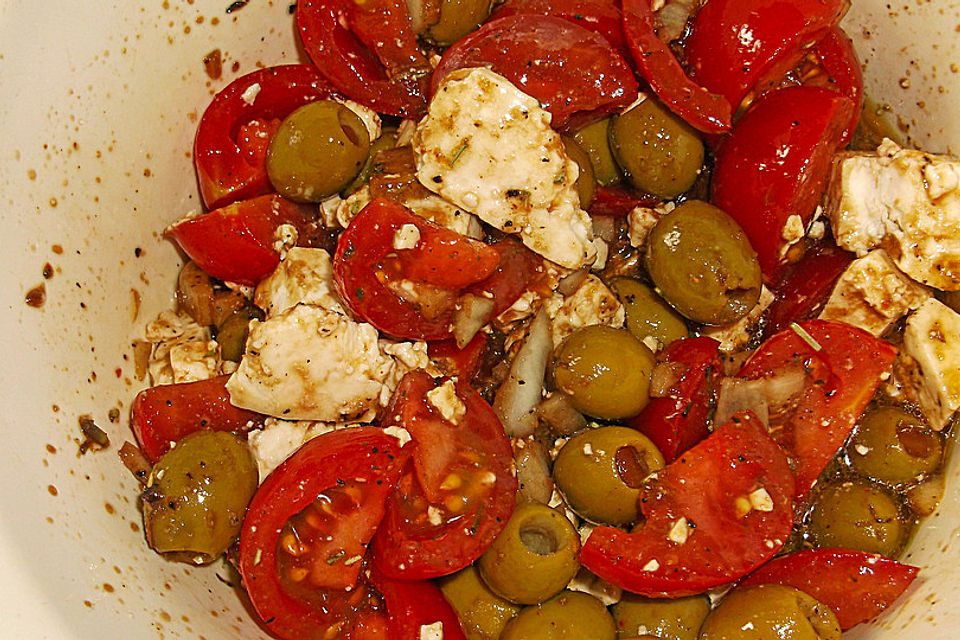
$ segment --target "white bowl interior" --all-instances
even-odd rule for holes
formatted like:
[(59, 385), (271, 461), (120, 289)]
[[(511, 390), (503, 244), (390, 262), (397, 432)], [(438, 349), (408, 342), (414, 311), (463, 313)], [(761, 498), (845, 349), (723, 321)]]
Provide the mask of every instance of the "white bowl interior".
[[(127, 415), (131, 399), (144, 384), (135, 378), (130, 346), (144, 321), (171, 304), (178, 254), (160, 235), (165, 226), (199, 204), (189, 153), (197, 118), (216, 89), (257, 66), (299, 60), (288, 2), (253, 2), (229, 15), (226, 0), (167, 1), (146, 3), (0, 0), (0, 215), (4, 221), (2, 290), (7, 310), (0, 319), (0, 352), (8, 363), (0, 371), (5, 449), (0, 477), (0, 598), (5, 604), (5, 637), (93, 639), (104, 636), (130, 638), (257, 637), (261, 634), (213, 566), (199, 571), (164, 561), (145, 547), (135, 502), (136, 484), (117, 459), (116, 450), (130, 436)], [(960, 119), (953, 117), (960, 90), (956, 3), (943, 0), (892, 10), (881, 0), (858, 0), (846, 22), (866, 64), (868, 94), (897, 113), (911, 141), (937, 152), (960, 148)], [(946, 501), (917, 537), (906, 559), (925, 568), (920, 578), (894, 612), (849, 634), (850, 638), (951, 637), (960, 625), (960, 581), (950, 562), (960, 530), (959, 468), (955, 459)], [(89, 414), (112, 437), (110, 450), (78, 455), (79, 416)], [(24, 304), (25, 293), (45, 280), (41, 274), (48, 262), (55, 272), (46, 285), (47, 301), (40, 310)], [(223, 77), (213, 80), (206, 75), (202, 58), (217, 48), (223, 53)], [(109, 410), (118, 408), (120, 419), (111, 423)]]

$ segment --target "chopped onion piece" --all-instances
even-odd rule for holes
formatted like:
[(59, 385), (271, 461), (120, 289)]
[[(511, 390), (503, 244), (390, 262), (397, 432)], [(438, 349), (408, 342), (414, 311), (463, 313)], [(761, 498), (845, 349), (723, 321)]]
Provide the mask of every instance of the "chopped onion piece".
[(562, 295), (566, 297), (576, 292), (584, 282), (589, 274), (589, 268), (583, 268), (572, 272), (562, 278), (557, 285), (557, 291)]
[(586, 427), (588, 423), (585, 417), (572, 406), (567, 395), (557, 391), (544, 399), (537, 408), (537, 413), (540, 419), (549, 426), (554, 433), (561, 436), (570, 435)]
[(213, 285), (210, 276), (194, 263), (190, 261), (183, 265), (179, 273), (177, 286), (176, 297), (179, 308), (188, 314), (201, 326), (207, 326), (215, 324), (215, 306)]
[(494, 308), (494, 299), (468, 293), (460, 297), (458, 310), (454, 313), (453, 326), (453, 334), (459, 348), (464, 348), (491, 319)]
[(658, 36), (665, 42), (669, 43), (680, 38), (687, 26), (689, 20), (695, 8), (699, 3), (695, 0), (667, 0), (665, 4), (655, 15)]
[(649, 392), (650, 396), (656, 398), (668, 397), (672, 389), (687, 369), (684, 364), (676, 362), (661, 362), (654, 366), (651, 372), (651, 376)]
[(506, 379), (497, 392), (493, 403), (493, 407), (509, 436), (520, 437), (532, 434), (538, 424), (536, 408), (540, 404), (544, 377), (549, 357), (553, 347), (549, 316), (542, 309), (533, 319), (526, 339), (512, 362)]
[(514, 446), (514, 452), (518, 481), (521, 495), (529, 501), (546, 504), (550, 501), (554, 485), (551, 474), (550, 460), (547, 450), (541, 442), (532, 437), (518, 440)]
[(738, 411), (752, 411), (765, 425), (769, 425), (769, 415), (779, 411), (804, 389), (806, 375), (800, 367), (789, 369), (776, 376), (755, 380), (743, 380), (735, 378), (726, 378), (721, 382), (715, 419), (716, 425), (724, 424)]

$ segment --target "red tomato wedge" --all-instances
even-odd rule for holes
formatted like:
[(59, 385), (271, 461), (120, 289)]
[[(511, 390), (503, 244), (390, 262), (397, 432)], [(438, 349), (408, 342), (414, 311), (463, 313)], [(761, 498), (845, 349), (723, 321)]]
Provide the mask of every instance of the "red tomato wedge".
[[(208, 209), (216, 209), (237, 200), (247, 199), (273, 191), (266, 172), (265, 161), (267, 144), (279, 121), (304, 104), (337, 95), (334, 88), (313, 65), (283, 65), (256, 70), (235, 80), (216, 95), (201, 117), (194, 144), (194, 158), (202, 200)], [(267, 133), (268, 137), (251, 137), (253, 130)]]
[(854, 108), (850, 100), (835, 92), (817, 87), (791, 86), (762, 95), (735, 125), (728, 138), (722, 142), (717, 152), (712, 183), (711, 201), (734, 218), (744, 230), (757, 254), (765, 277), (769, 280), (783, 258), (784, 232), (790, 216), (797, 216), (801, 235), (821, 198), (834, 154), (839, 148)]
[(313, 62), (329, 82), (352, 99), (378, 112), (401, 117), (418, 119), (426, 113), (426, 90), (431, 67), (418, 47), (405, 3), (395, 0), (373, 0), (362, 4), (348, 0), (304, 0), (298, 4), (296, 13), (298, 29), (305, 49)]
[(657, 198), (647, 195), (639, 194), (619, 186), (610, 185), (601, 186), (596, 189), (594, 198), (588, 209), (589, 216), (600, 216), (620, 218), (625, 218), (631, 210), (639, 206), (652, 207), (660, 202)]
[(736, 111), (746, 94), (759, 84), (766, 82), (775, 83), (801, 60), (811, 46), (819, 42), (844, 14), (848, 6), (846, 0), (711, 0), (702, 6), (693, 19), (691, 33), (683, 45), (692, 78), (709, 91), (723, 96)]
[(803, 501), (821, 472), (845, 442), (864, 409), (871, 399), (885, 374), (889, 373), (897, 353), (896, 347), (858, 328), (838, 322), (810, 320), (784, 330), (765, 341), (736, 374), (739, 379), (753, 380), (802, 371), (805, 379), (802, 391), (778, 412), (770, 415), (770, 431), (772, 436), (790, 456), (795, 466), (797, 502)]
[(174, 239), (187, 255), (211, 276), (227, 281), (252, 286), (271, 273), (279, 263), (280, 257), (274, 245), (277, 241), (277, 230), (281, 225), (290, 224), (297, 228), (304, 238), (310, 237), (317, 221), (310, 209), (294, 203), (274, 194), (234, 203), (201, 215), (185, 218), (175, 223), (165, 231), (165, 235)]
[(422, 640), (421, 627), (437, 624), (444, 640), (466, 640), (456, 613), (435, 584), (425, 580), (399, 580), (388, 578), (374, 568), (371, 570), (370, 583), (383, 597), (389, 621), (389, 639), (394, 640)]
[(918, 573), (918, 568), (876, 555), (848, 549), (828, 548), (818, 548), (799, 551), (772, 560), (749, 576), (737, 588), (766, 584), (779, 584), (793, 587), (808, 594), (834, 611), (843, 630), (873, 619), (897, 599), (910, 585)]
[(433, 75), (432, 91), (436, 91), (439, 84), (449, 72), (462, 68), (486, 66), (505, 77), (525, 93), (537, 99), (552, 116), (552, 127), (561, 129), (573, 115), (586, 112), (597, 118), (628, 105), (637, 98), (638, 85), (627, 63), (605, 38), (568, 20), (549, 16), (519, 14), (490, 21), (452, 45), (443, 56)]
[[(334, 279), (338, 291), (354, 313), (380, 330), (396, 337), (431, 340), (449, 338), (457, 298), (462, 288), (484, 280), (495, 272), (500, 262), (500, 254), (490, 246), (454, 232), (419, 217), (400, 205), (385, 199), (376, 199), (365, 207), (354, 219), (339, 239), (333, 265)], [(416, 242), (412, 248), (395, 249), (397, 234), (416, 227)]]
[(430, 358), (447, 376), (456, 377), (469, 383), (479, 370), (482, 358), (488, 342), (488, 334), (479, 331), (474, 338), (463, 348), (458, 347), (455, 339), (428, 342), (428, 354)]
[(864, 99), (863, 79), (862, 68), (851, 39), (839, 26), (834, 26), (818, 44), (812, 54), (816, 62), (816, 68), (803, 78), (803, 83), (812, 86), (821, 86), (845, 96), (854, 104), (854, 109), (840, 142), (841, 147), (845, 147), (851, 139), (861, 116)]
[(483, 296), (492, 295), (494, 302), (492, 316), (495, 317), (510, 307), (526, 291), (537, 276), (543, 273), (543, 259), (525, 246), (516, 238), (509, 236), (489, 245), (499, 255), (499, 263), (494, 272), (485, 280), (467, 288), (468, 292)]
[[(422, 371), (413, 371), (401, 380), (382, 424), (401, 426), (408, 430), (416, 446), (413, 460), (388, 501), (386, 514), (372, 544), (375, 564), (386, 576), (405, 579), (424, 579), (450, 574), (470, 564), (482, 554), (504, 527), (514, 508), (517, 484), (514, 473), (512, 449), (501, 424), (488, 404), (462, 380), (453, 385), (450, 379), (435, 380)], [(458, 408), (451, 419), (446, 419), (436, 405)], [(455, 389), (455, 398), (451, 398), (451, 387)]]
[(706, 133), (723, 133), (731, 127), (732, 111), (730, 102), (722, 96), (707, 90), (688, 77), (667, 44), (661, 40), (655, 29), (652, 9), (648, 0), (622, 0), (623, 26), (629, 50), (638, 73), (667, 107), (695, 128)]
[(776, 277), (774, 300), (765, 312), (764, 337), (768, 337), (788, 327), (791, 322), (806, 320), (816, 316), (828, 299), (836, 282), (854, 258), (853, 254), (841, 249), (831, 242), (822, 242), (809, 249), (798, 262), (782, 266)]
[(622, 25), (622, 15), (619, 4), (614, 0), (507, 0), (496, 8), (489, 19), (495, 19), (520, 14), (530, 14), (560, 17), (604, 36), (612, 46), (624, 56), (628, 56)]
[(627, 424), (645, 434), (658, 447), (668, 464), (709, 435), (709, 419), (716, 406), (716, 393), (724, 370), (719, 355), (720, 342), (708, 337), (696, 337), (674, 341), (657, 355), (657, 363), (669, 362), (681, 365), (684, 369), (665, 397), (652, 398), (646, 408), (638, 415), (627, 420)]
[(356, 587), (368, 543), (383, 516), (385, 503), (411, 454), (395, 438), (374, 427), (353, 427), (330, 432), (307, 442), (267, 477), (250, 503), (241, 534), (239, 546), (239, 571), (255, 610), (271, 632), (289, 640), (322, 637), (322, 632), (338, 624), (347, 629), (356, 624), (366, 589)]
[(131, 425), (142, 452), (155, 463), (175, 443), (191, 433), (204, 429), (223, 431), (240, 432), (261, 424), (266, 416), (232, 406), (225, 384), (229, 376), (225, 375), (200, 381), (156, 386), (141, 391), (134, 400), (131, 409)]
[(698, 593), (741, 577), (772, 557), (787, 539), (792, 528), (794, 483), (788, 460), (780, 447), (771, 439), (763, 424), (750, 413), (742, 413), (646, 481), (639, 500), (644, 522), (632, 533), (605, 526), (595, 528), (581, 550), (581, 563), (594, 574), (629, 591), (650, 597), (679, 597)]

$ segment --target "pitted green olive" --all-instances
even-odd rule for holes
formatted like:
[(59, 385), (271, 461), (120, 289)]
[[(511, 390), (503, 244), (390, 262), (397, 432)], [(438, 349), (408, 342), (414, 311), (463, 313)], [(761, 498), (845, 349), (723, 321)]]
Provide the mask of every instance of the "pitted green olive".
[(677, 339), (688, 337), (689, 333), (686, 323), (655, 291), (638, 280), (621, 276), (612, 279), (607, 283), (625, 309), (626, 327), (635, 337), (642, 340), (650, 335), (655, 338), (664, 347)]
[(810, 596), (792, 587), (769, 584), (743, 589), (736, 589), (726, 596), (717, 607), (706, 618), (700, 632), (699, 640), (841, 640), (841, 631), (836, 616), (830, 608), (820, 603)]
[(557, 388), (569, 396), (571, 403), (578, 411), (594, 417), (613, 420), (639, 414), (649, 401), (649, 382), (655, 359), (651, 350), (626, 330), (599, 325), (592, 325), (577, 330), (565, 339), (555, 350), (553, 360), (553, 378)]
[(641, 633), (654, 637), (672, 640), (696, 640), (703, 622), (710, 611), (710, 599), (704, 595), (700, 595), (673, 599), (655, 599), (625, 592), (620, 601), (612, 607), (612, 612), (617, 628), (618, 640), (640, 637), (644, 637)]
[(594, 173), (589, 157), (574, 138), (564, 135), (562, 139), (567, 156), (576, 163), (579, 171), (576, 186), (581, 208), (585, 209), (589, 207), (594, 197), (596, 187)]
[(701, 171), (704, 158), (704, 147), (696, 131), (657, 100), (651, 97), (613, 119), (610, 131), (610, 145), (616, 159), (629, 181), (640, 190), (664, 199), (672, 199), (691, 188)]
[(923, 420), (897, 407), (882, 407), (866, 412), (847, 446), (847, 458), (852, 469), (859, 474), (888, 484), (897, 486), (915, 483), (938, 468), (943, 454), (943, 446), (939, 435), (924, 424)]
[(300, 107), (284, 119), (269, 145), (266, 162), (267, 172), (271, 183), (280, 195), (299, 202), (317, 202), (342, 190), (356, 178), (367, 160), (370, 148), (369, 133), (359, 116), (343, 104), (330, 100), (321, 100)]
[(496, 640), (500, 635), (505, 625), (520, 611), (521, 607), (502, 598), (493, 593), (482, 580), (475, 565), (470, 565), (457, 573), (441, 579), (439, 585), (444, 596), (456, 612), (462, 628), (468, 640)]
[(586, 593), (570, 591), (565, 591), (544, 603), (524, 608), (519, 615), (509, 622), (500, 637), (501, 640), (614, 640), (616, 636), (614, 622), (606, 608), (598, 599)]
[(492, 9), (492, 0), (440, 0), (439, 21), (427, 29), (425, 34), (428, 40), (440, 46), (448, 46), (475, 30), (486, 20)]
[(715, 325), (729, 324), (745, 316), (758, 302), (762, 283), (760, 267), (756, 254), (740, 226), (725, 212), (705, 202), (692, 200), (686, 202), (658, 221), (648, 237), (645, 265), (659, 292), (680, 314), (696, 322)]
[(806, 539), (816, 547), (844, 547), (895, 558), (899, 553), (911, 527), (902, 517), (900, 506), (895, 498), (878, 484), (867, 480), (836, 480), (818, 488), (806, 519)]
[(521, 604), (535, 604), (545, 601), (563, 590), (579, 569), (578, 557), (580, 546), (579, 534), (569, 520), (558, 511), (539, 503), (521, 503), (516, 508), (503, 531), (478, 561), (478, 568), (483, 579), (493, 592), (508, 600)]
[(621, 174), (609, 144), (609, 134), (611, 123), (611, 118), (606, 118), (590, 124), (574, 132), (573, 137), (588, 157), (592, 167), (595, 180), (598, 185), (604, 186), (616, 183), (621, 180)]
[(246, 304), (230, 314), (217, 328), (216, 339), (219, 345), (222, 359), (235, 362), (239, 362), (244, 352), (245, 344), (248, 333), (249, 322), (253, 319), (262, 320), (264, 316), (263, 312), (251, 304)]
[(652, 473), (664, 467), (665, 461), (658, 449), (645, 435), (631, 428), (619, 426), (606, 426), (586, 430), (571, 438), (560, 451), (554, 463), (554, 481), (572, 510), (582, 517), (594, 523), (613, 525), (624, 525), (638, 520), (638, 499), (643, 481)]
[(258, 470), (256, 462), (245, 441), (232, 433), (204, 430), (186, 436), (156, 463), (151, 473), (151, 483), (141, 496), (146, 534), (149, 545), (160, 553), (177, 554), (177, 558), (196, 563), (212, 562), (231, 545), (239, 533), (247, 506), (258, 486)]

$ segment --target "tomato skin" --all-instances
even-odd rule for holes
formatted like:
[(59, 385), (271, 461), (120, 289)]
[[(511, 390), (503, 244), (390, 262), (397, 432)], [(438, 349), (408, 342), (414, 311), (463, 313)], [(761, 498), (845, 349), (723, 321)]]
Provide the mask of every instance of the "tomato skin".
[(672, 387), (667, 397), (652, 398), (646, 408), (638, 415), (627, 420), (627, 424), (648, 436), (669, 463), (709, 435), (709, 419), (716, 405), (715, 394), (723, 373), (723, 367), (719, 355), (720, 342), (708, 337), (696, 337), (674, 341), (656, 356), (658, 363), (669, 362), (683, 364), (686, 369)]
[(430, 65), (418, 50), (405, 4), (391, 0), (376, 0), (361, 7), (350, 0), (304, 0), (298, 4), (296, 14), (297, 25), (305, 50), (316, 66), (331, 84), (355, 101), (381, 113), (418, 120), (426, 113), (426, 98)]
[(420, 640), (421, 626), (442, 622), (442, 640), (466, 640), (456, 613), (435, 584), (425, 580), (398, 580), (386, 577), (379, 571), (372, 567), (370, 578), (371, 585), (383, 596), (389, 619), (389, 639), (394, 640)]
[[(334, 280), (339, 293), (354, 313), (384, 333), (403, 338), (432, 340), (450, 337), (455, 300), (461, 289), (444, 285), (455, 284), (465, 287), (467, 283), (478, 283), (494, 273), (500, 261), (498, 252), (485, 244), (439, 226), (412, 213), (402, 206), (386, 199), (375, 199), (357, 215), (339, 239), (333, 262)], [(416, 284), (428, 278), (434, 280), (434, 289), (447, 294), (450, 303), (439, 312), (430, 316), (413, 303), (406, 301), (388, 287), (387, 281), (412, 281), (411, 275), (420, 277)], [(416, 248), (401, 250), (394, 249), (395, 234), (407, 224), (418, 228), (420, 239)], [(395, 269), (389, 272), (383, 261), (397, 255), (392, 263)]]
[[(234, 80), (216, 95), (201, 117), (194, 143), (194, 160), (202, 199), (207, 209), (215, 209), (233, 202), (272, 192), (265, 165), (265, 147), (253, 154), (240, 138), (242, 128), (256, 120), (263, 122), (284, 118), (297, 108), (307, 103), (337, 95), (333, 86), (311, 65), (282, 65), (257, 70)], [(252, 99), (247, 92), (256, 85), (260, 87)]]
[(488, 334), (481, 331), (463, 348), (458, 347), (455, 339), (428, 342), (428, 356), (447, 376), (456, 377), (469, 383), (479, 371), (482, 357), (488, 343)]
[[(793, 524), (793, 477), (785, 454), (770, 437), (762, 423), (750, 413), (739, 414), (646, 482), (639, 498), (645, 523), (632, 533), (606, 526), (595, 527), (582, 549), (580, 558), (583, 566), (602, 578), (629, 591), (650, 597), (679, 597), (696, 594), (741, 577), (773, 556), (790, 534)], [(761, 488), (765, 489), (772, 501), (771, 511), (754, 510), (739, 516), (734, 503)], [(667, 537), (682, 517), (697, 526), (686, 529), (688, 536), (682, 544)]]
[(746, 94), (758, 84), (768, 81), (775, 82), (798, 63), (808, 48), (823, 38), (845, 13), (847, 6), (846, 0), (710, 0), (697, 13), (693, 20), (691, 33), (683, 45), (692, 78), (708, 90), (723, 96), (734, 109), (738, 108)]
[(884, 557), (850, 549), (830, 548), (816, 548), (798, 551), (772, 560), (749, 576), (737, 586), (741, 588), (763, 584), (779, 584), (793, 587), (806, 593), (832, 609), (837, 616), (841, 629), (845, 631), (856, 625), (873, 619), (897, 599), (915, 579), (919, 569)]
[(520, 296), (525, 292), (536, 277), (543, 272), (543, 259), (525, 246), (517, 238), (509, 236), (489, 245), (499, 256), (498, 265), (492, 274), (484, 280), (467, 288), (467, 292), (483, 296), (492, 295), (494, 302), (492, 314), (495, 317), (513, 305)]
[[(316, 589), (313, 601), (307, 602), (291, 594), (278, 574), (278, 537), (285, 523), (315, 500), (318, 495), (331, 488), (344, 487), (357, 491), (362, 496), (360, 505), (350, 513), (336, 537), (362, 548), (366, 546), (382, 517), (384, 505), (410, 455), (410, 450), (400, 447), (399, 441), (376, 427), (351, 427), (327, 433), (307, 442), (265, 479), (249, 505), (239, 543), (239, 572), (254, 609), (272, 632), (289, 640), (319, 637), (331, 625), (346, 619), (348, 627), (356, 621), (350, 618), (362, 613), (351, 609), (363, 585), (358, 590)], [(339, 562), (329, 570), (352, 575), (352, 583), (356, 584), (363, 562), (347, 566)], [(317, 599), (324, 603), (318, 607)]]
[(750, 357), (737, 374), (740, 379), (753, 380), (773, 376), (793, 368), (803, 368), (807, 377), (803, 390), (783, 413), (770, 415), (770, 431), (795, 463), (796, 495), (798, 503), (804, 499), (820, 474), (846, 440), (867, 404), (872, 398), (884, 375), (890, 371), (898, 351), (895, 347), (858, 328), (843, 323), (819, 320), (797, 323), (820, 346), (818, 351), (792, 328), (785, 329), (770, 338)]
[(814, 54), (823, 73), (803, 82), (805, 84), (827, 88), (847, 97), (854, 105), (853, 113), (845, 128), (839, 145), (844, 148), (850, 142), (858, 124), (863, 106), (864, 96), (862, 68), (851, 39), (839, 26), (834, 26), (815, 47)]
[(731, 103), (724, 97), (708, 90), (698, 84), (687, 75), (666, 43), (661, 40), (655, 29), (652, 9), (648, 0), (623, 0), (622, 6), (624, 31), (629, 50), (638, 73), (667, 107), (695, 128), (706, 133), (716, 134), (729, 130), (732, 119)]
[(822, 242), (807, 250), (798, 262), (781, 267), (776, 276), (775, 298), (765, 313), (764, 339), (788, 327), (791, 322), (810, 319), (818, 314), (829, 297), (836, 282), (854, 258), (853, 254), (841, 249), (831, 242)]
[(200, 381), (156, 386), (145, 389), (136, 396), (131, 407), (131, 425), (142, 452), (154, 463), (171, 448), (171, 442), (176, 442), (193, 432), (203, 429), (223, 431), (241, 432), (263, 423), (264, 415), (232, 406), (225, 384), (230, 375), (224, 375)]
[(277, 228), (284, 224), (290, 224), (296, 227), (304, 239), (311, 235), (311, 229), (317, 222), (307, 208), (273, 194), (233, 203), (207, 213), (178, 221), (165, 231), (165, 235), (175, 240), (187, 255), (211, 276), (230, 282), (253, 286), (275, 269), (281, 259), (274, 246)]
[(490, 18), (490, 20), (520, 14), (530, 14), (551, 16), (563, 18), (604, 36), (617, 51), (626, 58), (628, 55), (622, 25), (622, 13), (618, 3), (611, 0), (508, 0), (496, 8)]
[(717, 152), (711, 191), (711, 202), (732, 216), (744, 230), (757, 254), (764, 276), (769, 280), (781, 259), (780, 252), (783, 241), (783, 231), (790, 216), (797, 215), (805, 229), (821, 197), (834, 153), (840, 148), (842, 136), (853, 111), (853, 103), (839, 94), (819, 87), (791, 86), (762, 95), (735, 126)]
[(631, 210), (639, 206), (652, 207), (659, 203), (658, 199), (652, 196), (638, 194), (622, 187), (611, 185), (598, 187), (595, 192), (594, 198), (588, 210), (589, 216), (601, 216), (619, 218), (625, 218)]
[[(466, 413), (454, 424), (442, 419), (425, 397), (438, 384), (421, 370), (406, 375), (399, 384), (383, 424), (397, 424), (408, 430), (416, 446), (413, 459), (387, 503), (385, 516), (371, 545), (374, 564), (385, 576), (406, 580), (426, 579), (450, 574), (472, 563), (485, 551), (505, 526), (514, 509), (518, 485), (514, 474), (512, 448), (500, 422), (488, 404), (463, 381), (456, 382), (456, 395), (466, 407)], [(448, 509), (439, 523), (430, 522), (430, 508), (444, 508), (445, 498), (467, 495), (471, 490), (476, 493), (461, 511), (447, 517)], [(443, 482), (452, 474), (467, 478), (461, 487), (448, 490)]]
[[(481, 28), (463, 38), (448, 49), (434, 72), (432, 86), (434, 93), (444, 77), (452, 71), (467, 67), (487, 66), (510, 81), (525, 93), (537, 99), (552, 116), (552, 128), (561, 129), (576, 114), (586, 112), (595, 119), (633, 103), (638, 93), (638, 85), (627, 63), (605, 38), (573, 22), (558, 17), (519, 14), (486, 22)], [(528, 73), (531, 67), (537, 67), (537, 74)]]

